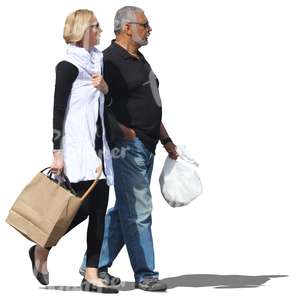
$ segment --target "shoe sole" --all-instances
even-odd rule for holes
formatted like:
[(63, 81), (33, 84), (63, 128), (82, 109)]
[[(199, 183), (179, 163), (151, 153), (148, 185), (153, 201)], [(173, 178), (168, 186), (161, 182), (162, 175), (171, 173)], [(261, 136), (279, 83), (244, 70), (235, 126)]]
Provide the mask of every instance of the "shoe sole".
[(115, 294), (119, 292), (117, 289), (102, 287), (98, 287), (90, 283), (86, 282), (82, 283), (81, 284), (81, 289), (82, 291), (91, 292), (100, 293), (111, 294)]
[(135, 288), (137, 288), (145, 291), (154, 292), (163, 292), (167, 290), (169, 288), (166, 286), (167, 287), (155, 288), (155, 286), (149, 287), (148, 285), (148, 287), (141, 285), (137, 283), (135, 284)]

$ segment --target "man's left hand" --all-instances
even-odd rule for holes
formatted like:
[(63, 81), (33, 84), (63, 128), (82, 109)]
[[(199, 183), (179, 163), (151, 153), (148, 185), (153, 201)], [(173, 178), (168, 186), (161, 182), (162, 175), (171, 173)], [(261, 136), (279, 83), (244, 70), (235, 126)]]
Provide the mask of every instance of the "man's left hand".
[(176, 145), (172, 142), (170, 142), (166, 144), (165, 143), (164, 147), (168, 153), (171, 159), (172, 159), (176, 160), (178, 157), (179, 156), (176, 150)]

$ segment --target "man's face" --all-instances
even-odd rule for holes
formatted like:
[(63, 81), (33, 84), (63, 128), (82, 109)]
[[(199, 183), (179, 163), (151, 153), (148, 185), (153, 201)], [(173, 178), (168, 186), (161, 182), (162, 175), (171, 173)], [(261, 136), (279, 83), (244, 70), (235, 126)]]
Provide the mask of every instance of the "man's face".
[(143, 12), (141, 12), (136, 14), (136, 21), (129, 24), (131, 30), (132, 36), (133, 41), (139, 45), (139, 46), (143, 46), (148, 44), (148, 38), (152, 29), (149, 24), (148, 20)]

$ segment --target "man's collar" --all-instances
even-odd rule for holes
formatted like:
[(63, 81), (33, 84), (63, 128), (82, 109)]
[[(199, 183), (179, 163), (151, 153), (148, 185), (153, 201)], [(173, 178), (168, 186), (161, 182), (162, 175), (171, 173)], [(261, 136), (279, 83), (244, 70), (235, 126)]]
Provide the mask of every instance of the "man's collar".
[[(117, 43), (116, 44), (116, 39), (113, 39), (111, 43), (111, 45), (112, 45), (117, 48), (124, 59), (138, 59), (138, 58), (131, 54), (124, 48)], [(144, 60), (144, 57), (140, 51), (138, 50), (137, 52), (139, 57)]]

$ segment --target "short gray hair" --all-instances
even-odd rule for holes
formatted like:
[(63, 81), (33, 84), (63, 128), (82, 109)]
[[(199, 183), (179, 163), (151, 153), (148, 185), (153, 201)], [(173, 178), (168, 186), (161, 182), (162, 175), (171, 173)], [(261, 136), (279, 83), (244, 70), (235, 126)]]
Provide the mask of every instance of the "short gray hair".
[(117, 11), (117, 12), (114, 19), (114, 30), (115, 34), (119, 34), (121, 32), (124, 25), (125, 24), (129, 22), (135, 22), (136, 20), (136, 13), (144, 12), (141, 8), (133, 6), (126, 6), (121, 8)]

